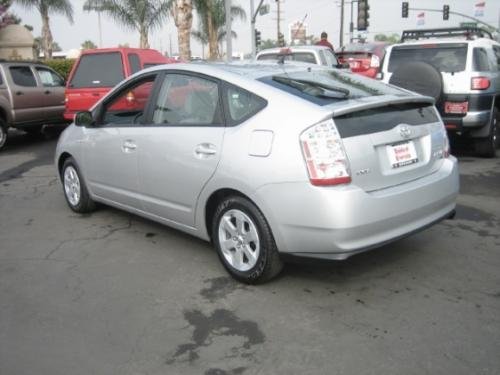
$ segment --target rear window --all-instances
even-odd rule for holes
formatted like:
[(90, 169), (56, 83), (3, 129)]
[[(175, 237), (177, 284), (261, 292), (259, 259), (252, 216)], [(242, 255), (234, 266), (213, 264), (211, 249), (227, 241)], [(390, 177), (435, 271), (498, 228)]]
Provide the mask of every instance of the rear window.
[(75, 73), (72, 78), (69, 86), (73, 88), (109, 87), (113, 87), (114, 86), (125, 78), (123, 68), (121, 54), (117, 52), (115, 53), (105, 53), (82, 55), (79, 62)]
[(410, 125), (420, 125), (439, 121), (436, 111), (432, 105), (412, 104), (390, 105), (372, 109), (351, 113), (334, 118), (335, 123), (342, 138), (350, 137), (375, 133), (389, 130), (401, 124)]
[[(318, 70), (294, 72), (263, 77), (258, 80), (291, 94), (319, 105), (328, 105), (343, 100), (352, 99), (382, 95), (406, 95), (403, 91), (395, 87), (392, 87), (378, 81), (361, 76), (337, 71), (338, 70)], [(302, 82), (310, 82), (310, 84), (305, 84)], [(286, 84), (287, 80), (293, 81)]]
[(465, 70), (468, 47), (466, 43), (454, 43), (452, 44), (434, 44), (413, 46), (402, 46), (393, 48), (390, 57), (388, 68), (388, 72), (393, 72), (401, 65), (409, 62), (420, 61), (428, 63), (432, 65), (441, 72), (460, 72)]

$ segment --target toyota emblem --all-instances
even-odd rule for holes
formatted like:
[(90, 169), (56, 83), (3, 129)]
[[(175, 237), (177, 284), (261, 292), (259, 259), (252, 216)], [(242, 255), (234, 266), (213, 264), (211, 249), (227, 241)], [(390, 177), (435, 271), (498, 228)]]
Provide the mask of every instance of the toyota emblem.
[(401, 125), (399, 128), (399, 133), (402, 138), (407, 139), (412, 135), (412, 131), (410, 127), (406, 125)]

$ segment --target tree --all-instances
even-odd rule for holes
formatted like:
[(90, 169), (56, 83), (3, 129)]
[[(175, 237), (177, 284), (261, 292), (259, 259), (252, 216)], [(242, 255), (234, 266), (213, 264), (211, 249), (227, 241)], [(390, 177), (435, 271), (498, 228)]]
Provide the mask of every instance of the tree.
[(120, 23), (127, 28), (134, 29), (139, 32), (140, 38), (139, 48), (149, 48), (149, 42), (148, 38), (149, 32), (160, 26), (168, 14), (168, 9), (169, 1), (157, 0), (88, 0), (84, 5), (84, 10), (89, 10), (88, 6), (92, 6), (107, 14), (116, 21)]
[(379, 34), (376, 34), (374, 38), (375, 41), (386, 42), (390, 43), (391, 44), (398, 43), (400, 39), (400, 38), (399, 34), (395, 33), (394, 33), (390, 35), (382, 34), (383, 33)]
[(12, 2), (11, 0), (0, 0), (0, 28), (2, 28), (12, 24), (19, 24), (22, 20), (16, 15), (7, 11), (10, 7)]
[(81, 45), (81, 47), (83, 50), (92, 49), (96, 49), (97, 47), (97, 46), (93, 41), (89, 40), (85, 40)]
[(70, 0), (13, 0), (27, 9), (36, 8), (40, 14), (42, 19), (42, 48), (45, 58), (49, 60), (52, 56), (53, 46), (53, 39), (50, 27), (50, 20), (49, 15), (52, 13), (65, 15), (70, 22), (73, 23), (73, 9)]
[(178, 32), (178, 41), (180, 58), (185, 61), (189, 61), (191, 58), (190, 40), (193, 16), (192, 11), (193, 7), (192, 0), (168, 0), (168, 6)]
[[(204, 53), (205, 47), (208, 43), (208, 37), (206, 34), (199, 30), (195, 30), (191, 32), (191, 36), (199, 42), (202, 46), (202, 53), (204, 59)], [(220, 27), (217, 33), (217, 37), (218, 45), (222, 43), (226, 36), (226, 31), (224, 26), (223, 26), (221, 27)], [(236, 32), (232, 30), (231, 32), (232, 38), (237, 38), (237, 34)]]
[(274, 48), (279, 46), (277, 41), (275, 40), (270, 39), (266, 39), (261, 42), (260, 48), (261, 50), (264, 49)]
[(52, 51), (54, 52), (58, 52), (62, 51), (62, 49), (57, 42), (54, 41), (52, 44)]
[[(192, 0), (199, 16), (199, 31), (205, 35), (208, 42), (209, 50), (209, 59), (213, 60), (219, 58), (219, 37), (222, 33), (221, 30), (224, 26), (226, 22), (226, 16), (224, 0)], [(244, 21), (246, 20), (246, 14), (243, 8), (239, 6), (231, 6), (231, 17), (235, 18), (239, 18)]]

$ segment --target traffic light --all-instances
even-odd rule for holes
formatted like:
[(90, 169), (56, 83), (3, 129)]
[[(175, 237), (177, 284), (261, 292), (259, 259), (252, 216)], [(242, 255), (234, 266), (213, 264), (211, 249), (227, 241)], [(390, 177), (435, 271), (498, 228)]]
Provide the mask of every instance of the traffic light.
[(367, 29), (369, 25), (368, 18), (369, 20), (369, 9), (368, 0), (359, 0), (358, 3), (358, 10), (357, 29), (361, 31), (363, 30), (367, 30)]
[(449, 15), (450, 9), (449, 5), (444, 5), (443, 8), (443, 20), (449, 20)]
[(408, 18), (409, 10), (409, 2), (402, 2), (402, 18)]
[(283, 33), (279, 33), (278, 36), (278, 44), (280, 47), (284, 47), (285, 45), (284, 35)]
[(261, 32), (259, 30), (255, 29), (255, 43), (256, 47), (259, 47), (261, 44)]

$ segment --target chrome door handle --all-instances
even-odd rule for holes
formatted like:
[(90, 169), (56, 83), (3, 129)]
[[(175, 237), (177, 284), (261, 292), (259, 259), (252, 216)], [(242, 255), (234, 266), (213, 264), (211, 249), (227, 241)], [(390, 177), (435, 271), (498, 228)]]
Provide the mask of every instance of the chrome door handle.
[(128, 140), (124, 142), (122, 146), (122, 150), (127, 153), (130, 152), (134, 151), (137, 147), (137, 145), (132, 141)]
[(217, 152), (215, 145), (208, 143), (203, 143), (198, 145), (197, 145), (195, 149), (195, 154), (200, 155), (215, 155)]

